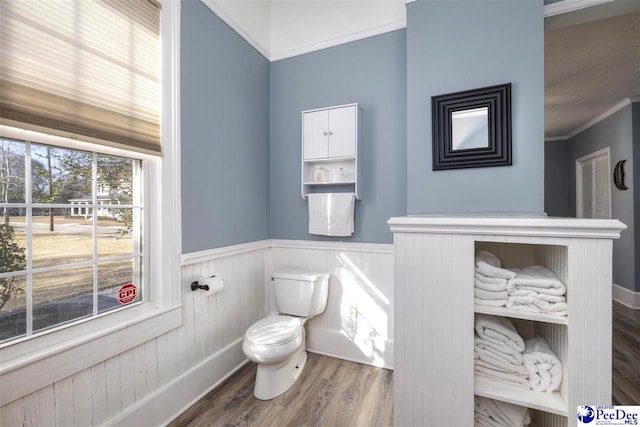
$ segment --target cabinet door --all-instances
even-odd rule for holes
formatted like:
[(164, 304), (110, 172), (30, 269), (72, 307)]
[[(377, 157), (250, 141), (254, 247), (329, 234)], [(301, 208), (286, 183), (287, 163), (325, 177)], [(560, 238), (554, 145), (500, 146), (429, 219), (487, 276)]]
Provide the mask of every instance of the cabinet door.
[(328, 148), (328, 130), (329, 113), (326, 109), (325, 110), (310, 112), (303, 114), (303, 158), (306, 160), (312, 159), (325, 158), (329, 155)]
[(349, 106), (329, 110), (329, 140), (328, 157), (355, 157), (356, 153), (356, 128), (357, 124), (356, 111), (357, 106)]

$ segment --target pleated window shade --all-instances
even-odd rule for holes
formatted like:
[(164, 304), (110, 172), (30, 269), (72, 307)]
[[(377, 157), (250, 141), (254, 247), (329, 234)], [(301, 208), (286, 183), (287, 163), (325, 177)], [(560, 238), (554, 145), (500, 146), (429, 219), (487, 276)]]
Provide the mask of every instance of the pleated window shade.
[(160, 11), (158, 3), (148, 0), (0, 0), (0, 123), (7, 125), (149, 153), (161, 152), (160, 129), (159, 27)]

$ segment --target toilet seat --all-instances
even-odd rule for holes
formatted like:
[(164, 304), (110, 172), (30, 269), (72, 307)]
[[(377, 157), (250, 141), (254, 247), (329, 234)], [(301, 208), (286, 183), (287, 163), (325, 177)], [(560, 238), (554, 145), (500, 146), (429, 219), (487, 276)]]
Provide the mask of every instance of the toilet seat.
[(243, 345), (243, 349), (248, 358), (257, 363), (273, 363), (280, 362), (296, 352), (300, 347), (304, 345), (304, 330), (303, 326), (307, 319), (299, 317), (277, 314), (279, 315), (271, 315), (258, 321), (249, 327), (245, 335)]
[(307, 319), (297, 317), (277, 314), (268, 316), (256, 322), (250, 326), (246, 333), (246, 338), (253, 344), (264, 346), (274, 346), (281, 345), (293, 340), (300, 334), (302, 326)]

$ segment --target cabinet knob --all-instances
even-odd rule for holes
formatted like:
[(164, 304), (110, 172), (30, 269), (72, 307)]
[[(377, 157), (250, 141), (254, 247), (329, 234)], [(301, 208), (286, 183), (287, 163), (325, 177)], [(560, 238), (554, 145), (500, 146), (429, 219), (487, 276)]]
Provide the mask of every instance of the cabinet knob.
[(329, 134), (330, 136), (334, 134), (333, 133), (332, 131), (329, 131)]
[(323, 131), (323, 135), (326, 136), (328, 135), (328, 132), (327, 131)]

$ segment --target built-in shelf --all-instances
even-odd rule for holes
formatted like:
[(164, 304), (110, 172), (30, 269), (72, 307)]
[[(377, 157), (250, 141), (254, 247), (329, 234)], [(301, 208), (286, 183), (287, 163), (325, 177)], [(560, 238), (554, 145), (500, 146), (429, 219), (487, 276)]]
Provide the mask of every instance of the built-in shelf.
[[(592, 402), (611, 405), (611, 346), (588, 343), (611, 343), (612, 240), (618, 238), (626, 226), (616, 220), (576, 219), (509, 216), (502, 217), (462, 216), (410, 216), (390, 219), (389, 224), (394, 235), (395, 275), (394, 349), (394, 425), (474, 425), (474, 395), (531, 408), (539, 425), (558, 427), (576, 427), (577, 419), (573, 414), (577, 406)], [(474, 326), (476, 312), (509, 318), (524, 340), (540, 335), (562, 363), (562, 380), (557, 391), (541, 393), (474, 376)], [(553, 272), (566, 287), (567, 316), (526, 312), (474, 304), (474, 255), (480, 250), (488, 250), (501, 259), (503, 268), (517, 269), (540, 264)]]
[(481, 378), (475, 378), (475, 387), (474, 391), (476, 395), (506, 402), (563, 416), (568, 416), (568, 404), (559, 392), (538, 392), (531, 390), (526, 390), (518, 387), (496, 382)]
[(486, 306), (478, 304), (475, 304), (475, 312), (485, 314), (506, 317), (529, 320), (541, 322), (558, 324), (563, 325), (568, 325), (568, 320), (566, 316), (560, 316), (538, 313), (532, 313), (513, 310), (503, 307), (498, 307)]

